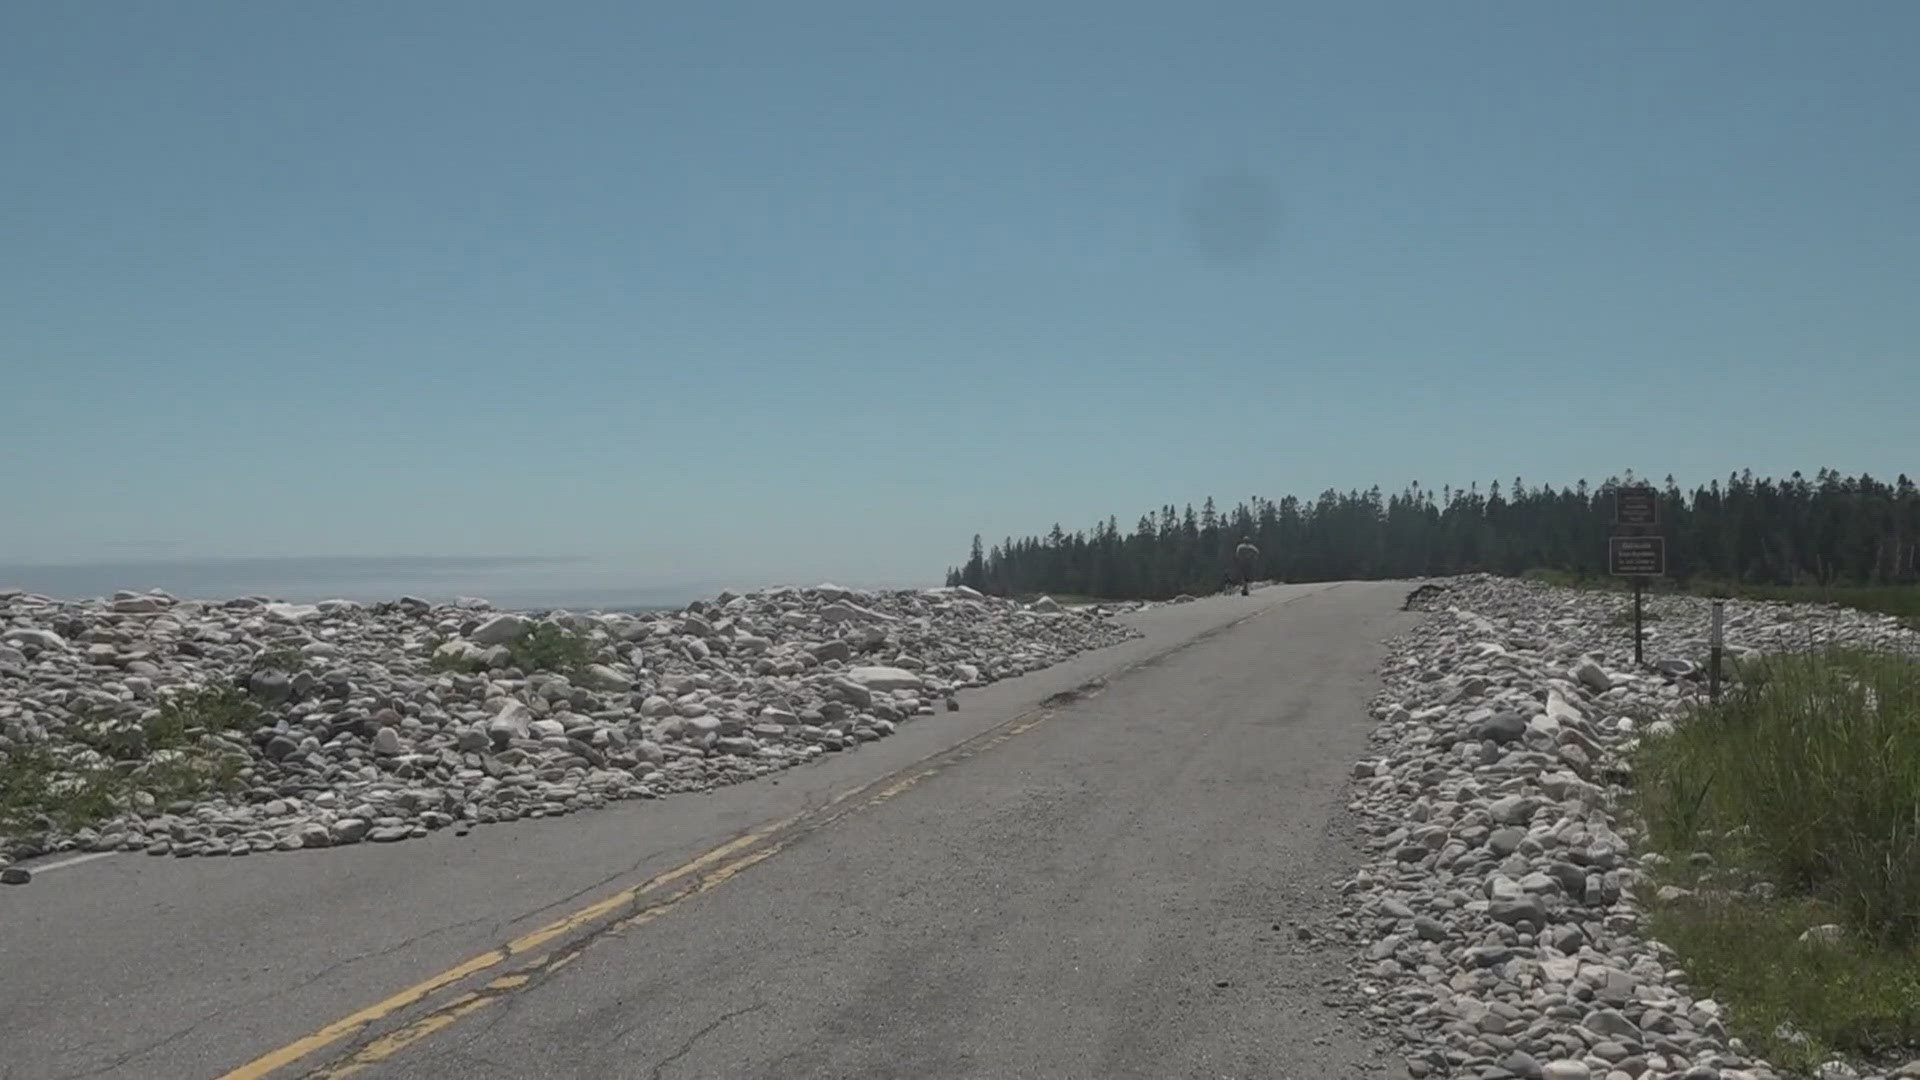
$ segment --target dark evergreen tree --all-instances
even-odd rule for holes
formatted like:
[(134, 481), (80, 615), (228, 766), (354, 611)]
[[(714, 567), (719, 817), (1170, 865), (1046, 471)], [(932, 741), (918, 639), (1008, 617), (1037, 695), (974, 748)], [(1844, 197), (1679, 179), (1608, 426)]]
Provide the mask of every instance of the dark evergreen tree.
[[(1440, 496), (1416, 483), (1397, 493), (1324, 491), (1314, 500), (1253, 498), (1224, 511), (1209, 497), (1200, 511), (1168, 504), (1139, 518), (1131, 533), (1122, 534), (1114, 517), (1086, 533), (1068, 533), (1057, 523), (1045, 536), (1005, 541), (984, 550), (976, 536), (964, 567), (949, 572), (948, 581), (1004, 595), (1054, 591), (1112, 598), (1161, 598), (1216, 589), (1241, 536), (1250, 537), (1262, 552), (1261, 574), (1291, 581), (1411, 577), (1479, 571), (1514, 573), (1536, 568), (1603, 574), (1615, 488), (1635, 480), (1631, 471), (1592, 487), (1583, 479), (1571, 488), (1528, 487), (1516, 476), (1510, 486), (1445, 485)], [(1867, 584), (1920, 581), (1920, 489), (1903, 473), (1893, 484), (1821, 468), (1810, 482), (1797, 472), (1785, 480), (1757, 479), (1745, 469), (1685, 493), (1669, 475), (1659, 493), (1660, 530), (1668, 539), (1670, 574), (1678, 579), (1704, 578), (1753, 583)]]

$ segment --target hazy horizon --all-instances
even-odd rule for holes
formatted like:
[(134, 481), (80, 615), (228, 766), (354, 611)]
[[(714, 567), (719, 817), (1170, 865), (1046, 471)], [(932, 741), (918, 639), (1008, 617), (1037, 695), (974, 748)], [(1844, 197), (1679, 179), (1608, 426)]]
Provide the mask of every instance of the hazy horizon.
[[(658, 581), (632, 569), (592, 559), (544, 556), (282, 556), (167, 558), (31, 563), (0, 562), (0, 588), (17, 587), (56, 598), (74, 600), (111, 596), (115, 591), (161, 589), (183, 599), (219, 599), (258, 595), (296, 603), (338, 598), (375, 603), (410, 594), (441, 603), (457, 597), (479, 597), (503, 608), (667, 608), (714, 596), (727, 589), (737, 592), (783, 584), (819, 584), (823, 579), (804, 581)], [(916, 587), (943, 583), (932, 578), (922, 583), (847, 580), (834, 583), (857, 588)]]

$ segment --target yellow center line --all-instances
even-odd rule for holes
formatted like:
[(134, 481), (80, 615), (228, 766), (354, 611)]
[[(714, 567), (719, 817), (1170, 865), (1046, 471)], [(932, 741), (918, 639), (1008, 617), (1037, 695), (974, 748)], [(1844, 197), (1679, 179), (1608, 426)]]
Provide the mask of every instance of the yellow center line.
[(767, 836), (793, 824), (806, 816), (804, 812), (756, 829), (714, 849), (681, 866), (638, 885), (624, 889), (607, 898), (516, 939), (508, 944), (507, 951), (511, 956), (526, 953), (632, 903), (638, 897), (700, 870), (762, 840)]
[[(624, 890), (508, 943), (504, 948), (494, 948), (446, 971), (418, 983), (226, 1073), (220, 1080), (259, 1080), (367, 1026), (418, 1003), (438, 991), (630, 905), (637, 898), (696, 872), (802, 819), (802, 813), (765, 825), (711, 850), (681, 866)], [(829, 806), (866, 789), (864, 785), (836, 797)]]
[(504, 961), (507, 957), (505, 950), (495, 949), (406, 989), (318, 1030), (314, 1033), (260, 1057), (226, 1074), (223, 1080), (254, 1080), (301, 1059), (367, 1025), (418, 1002), (438, 990), (463, 980), (469, 976)]
[(339, 1080), (364, 1070), (422, 1039), (493, 1003), (497, 997), (467, 994), (453, 1000), (440, 1010), (416, 1023), (398, 1030), (370, 1044), (352, 1059), (325, 1073), (327, 1080)]

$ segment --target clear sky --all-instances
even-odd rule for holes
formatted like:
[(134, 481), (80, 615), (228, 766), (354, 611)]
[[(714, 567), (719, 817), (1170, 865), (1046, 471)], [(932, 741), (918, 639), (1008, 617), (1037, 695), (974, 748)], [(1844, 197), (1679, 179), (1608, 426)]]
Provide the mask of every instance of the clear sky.
[(1920, 5), (1909, 3), (1005, 3), (197, 2), (5, 5), (0, 23), (0, 564), (226, 557), (578, 556), (569, 588), (670, 588), (718, 582), (931, 583), (969, 541), (1135, 516), (1165, 502), (1510, 478), (1567, 483), (1627, 469), (1697, 482), (1735, 470), (1913, 471), (1920, 382)]

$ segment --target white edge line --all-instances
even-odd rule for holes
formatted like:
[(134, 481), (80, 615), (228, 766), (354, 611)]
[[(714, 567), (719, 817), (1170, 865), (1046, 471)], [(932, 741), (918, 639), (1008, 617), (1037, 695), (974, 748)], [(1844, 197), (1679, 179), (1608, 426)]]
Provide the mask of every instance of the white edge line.
[(54, 862), (35, 866), (31, 865), (23, 868), (29, 870), (36, 876), (40, 874), (77, 865), (88, 862), (113, 856), (120, 853), (112, 851), (85, 854)]

